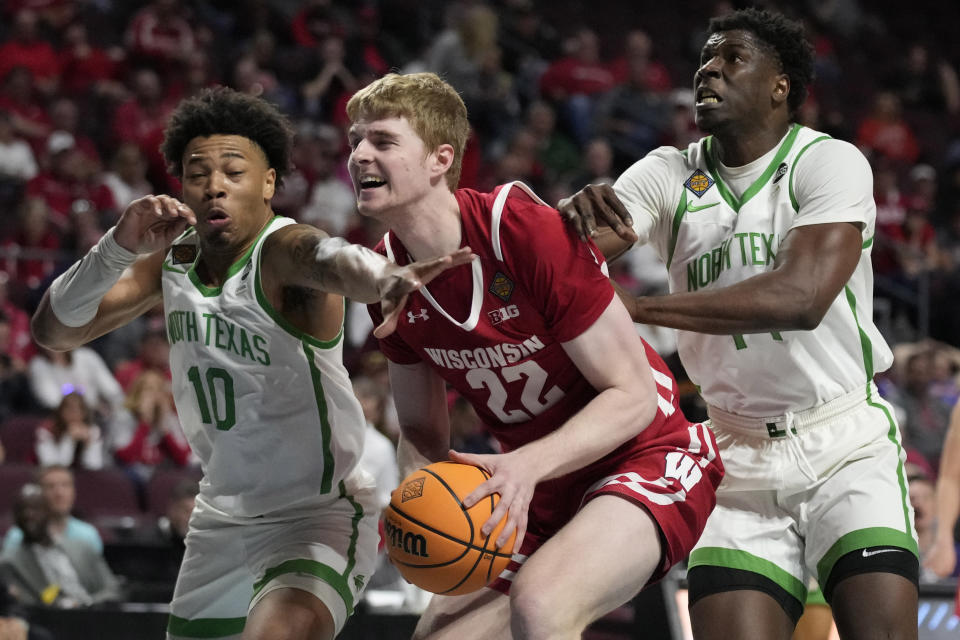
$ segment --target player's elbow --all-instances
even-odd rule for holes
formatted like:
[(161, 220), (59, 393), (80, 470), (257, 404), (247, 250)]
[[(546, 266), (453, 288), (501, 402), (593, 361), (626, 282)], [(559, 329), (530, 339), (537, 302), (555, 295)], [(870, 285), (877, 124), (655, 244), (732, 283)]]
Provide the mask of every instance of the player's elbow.
[(823, 291), (809, 283), (805, 282), (795, 286), (783, 286), (773, 305), (773, 314), (777, 316), (773, 323), (778, 330), (800, 330), (809, 331), (817, 328), (826, 314), (833, 300), (833, 296), (826, 296)]
[(62, 330), (62, 326), (55, 318), (48, 305), (41, 304), (31, 319), (30, 328), (33, 339), (40, 346), (51, 351), (68, 351), (80, 345), (66, 332)]

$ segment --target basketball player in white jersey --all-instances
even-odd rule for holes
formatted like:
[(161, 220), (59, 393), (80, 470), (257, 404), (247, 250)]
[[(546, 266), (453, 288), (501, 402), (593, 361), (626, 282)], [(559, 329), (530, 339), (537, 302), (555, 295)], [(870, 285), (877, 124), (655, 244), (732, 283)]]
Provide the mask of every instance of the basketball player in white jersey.
[(169, 638), (330, 639), (343, 627), (373, 570), (377, 544), (377, 516), (371, 477), (357, 468), (366, 424), (341, 361), (344, 295), (370, 304), (382, 299), (386, 321), (377, 331), (389, 333), (408, 294), (448, 267), (469, 260), (469, 250), (400, 268), (375, 253), (273, 213), (269, 204), (287, 169), (292, 134), (286, 119), (270, 104), (226, 88), (216, 88), (182, 102), (170, 119), (161, 151), (183, 185), (183, 202), (161, 194), (135, 200), (92, 250), (51, 285), (31, 324), (37, 341), (52, 349), (72, 349), (128, 322), (162, 301), (167, 324), (176, 407), (193, 451), (201, 458), (204, 474), (192, 517), (168, 626)]
[(812, 50), (798, 25), (770, 12), (743, 10), (712, 20), (695, 79), (697, 125), (711, 135), (685, 149), (659, 148), (628, 169), (611, 188), (592, 185), (559, 206), (584, 235), (594, 235), (596, 219), (605, 220), (615, 230), (599, 240), (606, 256), (617, 255), (635, 242), (650, 242), (668, 267), (671, 293), (663, 297), (624, 298), (634, 321), (679, 329), (678, 348), (684, 366), (706, 401), (727, 472), (718, 492), (718, 504), (689, 560), (692, 623), (697, 640), (789, 638), (803, 607), (810, 575), (820, 582), (843, 638), (917, 638), (917, 546), (903, 469), (904, 454), (891, 408), (878, 394), (871, 378), (891, 365), (892, 354), (873, 323), (871, 250), (875, 218), (870, 165), (856, 147), (794, 123), (813, 71)]

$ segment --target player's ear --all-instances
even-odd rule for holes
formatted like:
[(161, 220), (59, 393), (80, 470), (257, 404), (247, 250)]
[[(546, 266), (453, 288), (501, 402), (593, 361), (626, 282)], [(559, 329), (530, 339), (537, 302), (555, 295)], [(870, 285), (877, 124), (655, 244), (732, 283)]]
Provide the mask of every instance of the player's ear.
[(777, 76), (773, 89), (772, 100), (778, 104), (786, 101), (789, 95), (790, 89), (790, 80), (788, 74), (781, 74)]
[(276, 185), (276, 172), (274, 168), (270, 168), (264, 173), (263, 192), (263, 199), (269, 201), (274, 196)]
[(431, 155), (432, 160), (431, 167), (431, 173), (435, 176), (439, 176), (445, 174), (453, 164), (455, 153), (453, 146), (449, 144), (440, 144), (437, 148)]

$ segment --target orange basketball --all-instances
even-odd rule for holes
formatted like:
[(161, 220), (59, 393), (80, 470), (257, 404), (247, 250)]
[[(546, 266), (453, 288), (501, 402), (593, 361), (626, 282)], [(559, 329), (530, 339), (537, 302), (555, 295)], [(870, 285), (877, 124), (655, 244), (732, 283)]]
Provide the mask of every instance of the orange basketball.
[(469, 509), (464, 508), (461, 501), (490, 476), (485, 471), (475, 466), (440, 461), (411, 473), (392, 493), (391, 502), (384, 512), (384, 535), (389, 557), (405, 579), (424, 590), (443, 595), (459, 595), (476, 591), (493, 581), (507, 565), (511, 556), (516, 533), (500, 550), (495, 547), (497, 537), (505, 524), (502, 520), (489, 536), (482, 536), (480, 529), (495, 507), (499, 494), (488, 496)]

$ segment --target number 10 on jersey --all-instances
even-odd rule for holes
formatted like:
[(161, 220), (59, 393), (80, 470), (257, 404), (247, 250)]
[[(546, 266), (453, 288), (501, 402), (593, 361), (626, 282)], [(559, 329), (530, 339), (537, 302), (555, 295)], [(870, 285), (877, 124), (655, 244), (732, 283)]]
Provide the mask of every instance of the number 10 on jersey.
[(211, 367), (206, 370), (206, 374), (202, 378), (198, 366), (193, 366), (188, 371), (188, 377), (194, 388), (202, 421), (205, 424), (214, 424), (218, 430), (228, 431), (235, 423), (235, 412), (234, 385), (232, 377), (226, 370), (216, 367)]

